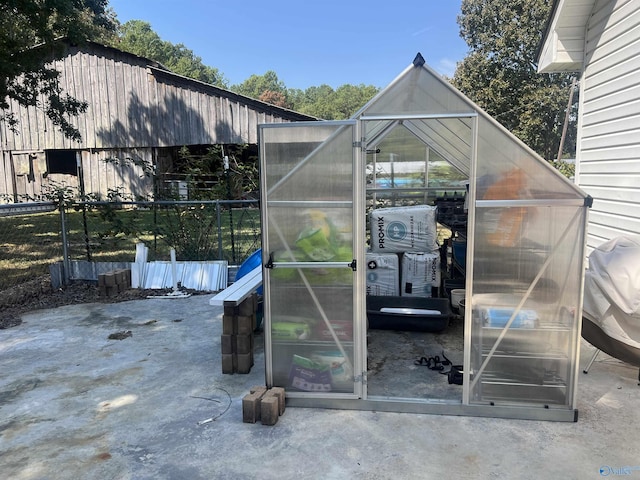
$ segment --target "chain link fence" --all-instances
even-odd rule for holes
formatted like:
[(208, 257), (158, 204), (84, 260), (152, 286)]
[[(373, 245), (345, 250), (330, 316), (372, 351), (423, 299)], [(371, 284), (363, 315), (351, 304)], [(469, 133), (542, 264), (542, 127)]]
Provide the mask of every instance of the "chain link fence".
[(177, 260), (193, 261), (226, 260), (231, 265), (239, 265), (261, 246), (261, 238), (259, 205), (257, 200), (227, 201), (210, 201), (106, 202), (77, 202), (58, 205), (52, 203), (0, 205), (0, 291), (29, 280), (49, 273), (50, 265), (77, 260), (92, 262), (131, 262), (135, 261), (136, 245), (142, 241), (148, 248), (150, 261), (170, 259), (170, 249), (175, 248)]
[(61, 216), (55, 203), (34, 203), (32, 204), (22, 204), (0, 205), (0, 291), (36, 278), (40, 277), (49, 273), (49, 265), (63, 260), (63, 250), (61, 230)]

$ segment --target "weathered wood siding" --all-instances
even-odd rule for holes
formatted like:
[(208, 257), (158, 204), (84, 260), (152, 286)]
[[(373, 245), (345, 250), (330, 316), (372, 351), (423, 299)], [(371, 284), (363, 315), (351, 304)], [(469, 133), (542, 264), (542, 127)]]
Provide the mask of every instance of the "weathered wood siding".
[(61, 84), (66, 92), (90, 105), (86, 113), (72, 120), (82, 134), (82, 141), (77, 143), (64, 137), (52, 124), (41, 110), (22, 107), (11, 101), (11, 108), (20, 121), (18, 133), (11, 132), (4, 124), (0, 125), (3, 150), (85, 149), (159, 147), (187, 145), (233, 143), (257, 143), (257, 124), (262, 123), (309, 120), (308, 116), (266, 104), (219, 88), (170, 73), (148, 60), (97, 44), (91, 44), (81, 47), (68, 47), (67, 55), (53, 64), (61, 73)]
[(124, 200), (133, 199), (152, 199), (153, 189), (153, 180), (141, 165), (153, 165), (154, 148), (134, 148), (129, 149), (89, 151), (81, 151), (81, 158), (85, 192), (99, 195), (101, 199), (106, 200), (109, 193), (124, 188), (123, 193), (127, 198), (120, 198)]
[(585, 61), (580, 109), (576, 179), (581, 188), (595, 198), (590, 214), (588, 233), (588, 245), (591, 250), (605, 241), (623, 234), (640, 234), (640, 0), (597, 0), (586, 31)]
[[(138, 167), (125, 159), (135, 159), (153, 165), (158, 155), (170, 156), (171, 147), (198, 145), (258, 143), (257, 132), (259, 123), (275, 123), (314, 119), (305, 115), (248, 98), (220, 88), (173, 74), (154, 62), (112, 48), (90, 43), (80, 48), (68, 46), (65, 56), (52, 64), (61, 73), (60, 82), (64, 92), (88, 104), (87, 112), (71, 120), (83, 137), (79, 143), (66, 138), (52, 123), (41, 109), (22, 107), (12, 100), (9, 107), (19, 121), (17, 132), (11, 130), (0, 120), (0, 201), (19, 201), (40, 196), (54, 181), (79, 188), (79, 178), (74, 175), (47, 173), (47, 150), (75, 150), (81, 159), (85, 192), (100, 194), (104, 199), (110, 189), (123, 188), (126, 195), (149, 197), (152, 192), (152, 180)], [(120, 164), (106, 159), (125, 160)]]

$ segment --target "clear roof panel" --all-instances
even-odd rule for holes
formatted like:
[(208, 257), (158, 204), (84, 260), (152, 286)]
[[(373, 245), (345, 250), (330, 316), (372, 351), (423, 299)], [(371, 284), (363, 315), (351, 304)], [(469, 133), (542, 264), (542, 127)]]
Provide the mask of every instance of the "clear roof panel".
[(356, 116), (364, 115), (368, 116), (389, 115), (434, 114), (468, 113), (473, 110), (466, 99), (458, 92), (454, 90), (436, 73), (424, 66), (420, 67), (411, 66), (407, 69), (392, 83), (369, 102)]
[[(520, 199), (579, 198), (587, 197), (582, 191), (475, 104), (426, 65), (421, 63), (422, 57), (418, 55), (412, 64), (357, 113), (353, 117), (365, 120), (364, 135), (368, 147), (377, 143), (399, 124), (409, 130), (426, 145), (464, 174), (471, 174), (471, 165), (475, 161), (478, 192), (477, 199), (482, 199), (484, 185), (492, 183), (505, 174), (518, 172), (526, 186)], [(477, 156), (473, 155), (474, 135), (474, 126), (477, 118)], [(515, 199), (506, 197), (499, 200)]]

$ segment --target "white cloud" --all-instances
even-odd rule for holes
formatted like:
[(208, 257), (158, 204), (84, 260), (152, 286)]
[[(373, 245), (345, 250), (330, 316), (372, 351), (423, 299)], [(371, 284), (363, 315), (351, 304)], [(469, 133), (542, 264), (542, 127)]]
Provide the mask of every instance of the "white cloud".
[(423, 34), (431, 30), (432, 30), (433, 27), (426, 27), (412, 33), (411, 35), (415, 37)]
[(435, 70), (442, 75), (449, 77), (453, 77), (456, 67), (456, 61), (451, 60), (447, 58), (440, 59), (435, 67)]

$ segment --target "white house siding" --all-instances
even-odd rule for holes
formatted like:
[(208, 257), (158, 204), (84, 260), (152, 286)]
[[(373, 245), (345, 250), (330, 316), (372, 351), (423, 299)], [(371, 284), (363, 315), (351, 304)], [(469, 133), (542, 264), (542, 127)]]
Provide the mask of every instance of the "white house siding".
[(582, 93), (580, 103), (579, 131), (576, 180), (580, 187), (595, 199), (590, 213), (587, 243), (590, 250), (610, 239), (623, 234), (640, 234), (640, 0), (598, 0), (587, 25), (585, 49), (585, 66), (582, 78)]

